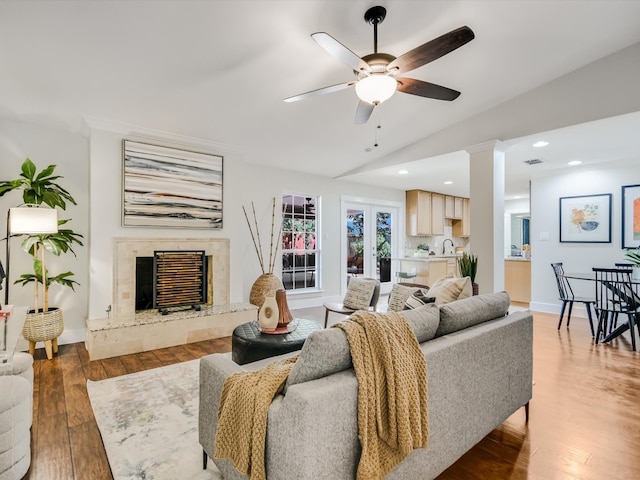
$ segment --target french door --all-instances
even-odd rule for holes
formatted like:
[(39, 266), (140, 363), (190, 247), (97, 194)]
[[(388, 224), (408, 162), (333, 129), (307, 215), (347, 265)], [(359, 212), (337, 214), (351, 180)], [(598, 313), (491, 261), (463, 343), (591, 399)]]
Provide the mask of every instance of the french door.
[(349, 279), (355, 277), (366, 277), (379, 279), (381, 283), (381, 291), (386, 293), (391, 287), (391, 258), (398, 256), (400, 242), (399, 237), (400, 226), (398, 220), (399, 206), (353, 201), (343, 201), (343, 242), (342, 255), (344, 290)]

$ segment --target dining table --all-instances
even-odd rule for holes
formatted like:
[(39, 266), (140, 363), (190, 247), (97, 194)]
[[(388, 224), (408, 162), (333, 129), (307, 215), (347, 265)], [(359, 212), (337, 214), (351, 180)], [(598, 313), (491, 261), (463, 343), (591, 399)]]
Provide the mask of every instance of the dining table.
[[(596, 277), (595, 272), (591, 271), (592, 272), (565, 272), (563, 276), (568, 279), (591, 281), (596, 282)], [(628, 320), (623, 322), (602, 338), (599, 342), (609, 342), (629, 329), (629, 323)], [(640, 279), (638, 279), (631, 277), (631, 285), (640, 285)], [(640, 321), (640, 310), (635, 314), (636, 324), (637, 326)]]

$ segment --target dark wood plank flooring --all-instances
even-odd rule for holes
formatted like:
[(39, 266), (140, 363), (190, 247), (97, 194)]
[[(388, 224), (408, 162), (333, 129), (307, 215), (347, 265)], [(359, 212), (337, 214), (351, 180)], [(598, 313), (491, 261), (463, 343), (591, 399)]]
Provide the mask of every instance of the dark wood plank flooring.
[[(438, 480), (495, 480), (510, 479), (617, 480), (637, 478), (640, 474), (640, 379), (638, 375), (640, 354), (632, 352), (627, 337), (614, 341), (612, 345), (593, 345), (586, 320), (575, 318), (570, 329), (556, 330), (556, 315), (535, 314), (534, 341), (534, 393), (529, 424), (525, 424), (523, 409), (517, 412), (440, 476)], [(87, 396), (86, 379), (99, 380), (198, 358), (211, 353), (230, 351), (230, 338), (219, 339), (90, 362), (83, 343), (62, 346), (53, 360), (47, 360), (43, 349), (37, 350), (34, 365), (34, 421), (32, 431), (32, 464), (26, 478), (31, 480), (104, 479), (112, 478), (98, 429)], [(322, 308), (295, 311), (295, 315), (323, 322), (324, 314)]]

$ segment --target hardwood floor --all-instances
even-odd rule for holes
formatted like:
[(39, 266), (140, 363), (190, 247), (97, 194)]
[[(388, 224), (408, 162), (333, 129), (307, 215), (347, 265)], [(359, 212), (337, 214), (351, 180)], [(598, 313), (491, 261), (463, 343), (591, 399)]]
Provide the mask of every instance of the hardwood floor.
[[(593, 345), (587, 321), (575, 317), (569, 329), (556, 330), (557, 316), (535, 313), (534, 318), (534, 384), (529, 423), (525, 425), (523, 408), (517, 412), (440, 476), (438, 480), (509, 479), (617, 480), (638, 478), (640, 471), (640, 377), (637, 373), (640, 365), (640, 354), (632, 352), (626, 337), (614, 341), (612, 345)], [(230, 338), (225, 338), (91, 362), (83, 344), (63, 345), (54, 360), (47, 360), (43, 349), (37, 350), (34, 365), (34, 419), (32, 431), (32, 464), (26, 478), (31, 480), (108, 479), (112, 477), (86, 392), (86, 379), (98, 380), (198, 358), (210, 353), (230, 351)], [(323, 321), (325, 312), (320, 308), (294, 311), (297, 316)]]

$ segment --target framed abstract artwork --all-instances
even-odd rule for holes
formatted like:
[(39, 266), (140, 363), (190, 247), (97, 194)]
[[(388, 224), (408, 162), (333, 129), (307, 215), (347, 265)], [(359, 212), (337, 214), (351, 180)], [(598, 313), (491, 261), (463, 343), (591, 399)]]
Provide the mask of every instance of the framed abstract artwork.
[(623, 249), (640, 247), (640, 185), (628, 185), (622, 187), (622, 247)]
[(223, 210), (223, 156), (147, 144), (123, 139), (123, 165), (122, 226), (129, 227), (193, 228), (202, 229), (221, 229)]
[(595, 195), (564, 197), (559, 198), (560, 206), (560, 242), (587, 243), (611, 243), (611, 221), (612, 193)]

